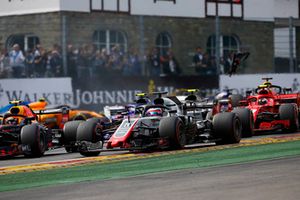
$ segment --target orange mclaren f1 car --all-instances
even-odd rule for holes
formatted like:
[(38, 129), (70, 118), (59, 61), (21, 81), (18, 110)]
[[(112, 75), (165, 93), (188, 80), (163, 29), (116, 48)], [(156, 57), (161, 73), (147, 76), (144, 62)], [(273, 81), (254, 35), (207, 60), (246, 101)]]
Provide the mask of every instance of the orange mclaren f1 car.
[[(102, 119), (106, 119), (103, 121), (110, 121), (103, 114), (97, 113), (93, 111), (83, 110), (74, 109), (67, 105), (64, 105), (53, 108), (47, 108), (47, 102), (43, 99), (38, 100), (40, 101), (34, 102), (29, 104), (29, 106), (34, 112), (38, 117), (38, 121), (42, 124), (51, 129), (54, 134), (53, 136), (52, 145), (55, 146), (64, 146), (67, 152), (74, 152), (77, 148), (75, 144), (76, 140), (76, 134), (73, 134), (77, 127), (81, 122), (91, 118)], [(72, 128), (67, 128), (67, 130), (64, 134), (63, 130), (66, 122), (71, 121), (73, 122), (67, 124), (67, 126), (72, 126)]]

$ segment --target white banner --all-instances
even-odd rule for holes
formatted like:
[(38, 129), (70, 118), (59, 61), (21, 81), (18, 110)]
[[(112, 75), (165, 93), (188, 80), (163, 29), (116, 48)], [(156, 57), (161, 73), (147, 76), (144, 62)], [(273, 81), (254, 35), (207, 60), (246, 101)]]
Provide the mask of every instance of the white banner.
[(269, 77), (273, 78), (270, 82), (275, 85), (281, 86), (283, 88), (290, 88), (295, 92), (300, 92), (300, 73), (291, 73), (287, 74), (262, 74), (234, 75), (230, 77), (227, 75), (221, 75), (219, 85), (220, 83), (220, 90), (222, 91), (226, 89), (232, 89), (236, 92), (234, 93), (245, 94), (246, 90), (251, 90), (255, 88), (264, 82), (264, 81), (261, 79), (265, 77)]
[(73, 94), (72, 87), (71, 78), (38, 78), (36, 79), (0, 79), (0, 107), (7, 105), (9, 101), (16, 100), (21, 100), (31, 102), (36, 101), (41, 98), (45, 98), (49, 106), (56, 106), (66, 104), (73, 106)]

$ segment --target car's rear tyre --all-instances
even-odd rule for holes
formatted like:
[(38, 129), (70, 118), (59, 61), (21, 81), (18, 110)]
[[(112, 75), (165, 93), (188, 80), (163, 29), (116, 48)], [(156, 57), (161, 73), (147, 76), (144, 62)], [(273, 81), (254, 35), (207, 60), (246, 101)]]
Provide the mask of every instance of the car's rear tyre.
[(160, 121), (159, 128), (159, 133), (160, 137), (169, 139), (170, 144), (170, 148), (175, 149), (181, 149), (185, 146), (186, 142), (186, 137), (184, 129), (184, 125), (181, 119), (177, 117), (173, 116), (172, 117), (168, 117), (164, 118)]
[(246, 108), (235, 108), (232, 112), (237, 114), (241, 122), (242, 128), (242, 137), (252, 137), (254, 132), (254, 121), (252, 111)]
[(70, 153), (77, 152), (78, 152), (78, 148), (79, 147), (75, 146), (76, 141), (77, 129), (80, 123), (84, 122), (83, 120), (79, 120), (77, 121), (70, 121), (66, 123), (65, 124), (63, 130), (63, 143), (65, 147), (66, 152)]
[(80, 124), (84, 122), (83, 120), (79, 120), (77, 121), (70, 121), (65, 123), (63, 130), (63, 138), (65, 143), (68, 144), (72, 142), (75, 142), (76, 141), (77, 129), (79, 125)]
[(98, 142), (102, 140), (102, 128), (103, 128), (101, 124), (102, 123), (101, 119), (99, 119), (93, 118), (95, 119), (88, 120), (82, 123), (78, 126), (77, 133), (77, 142), (78, 140), (81, 144), (80, 148), (79, 146), (79, 151), (81, 155), (86, 156), (96, 156), (100, 154), (100, 152), (89, 152), (87, 151), (87, 147), (85, 142), (90, 143), (94, 143)]
[(230, 94), (231, 103), (233, 107), (238, 107), (239, 106), (239, 102), (245, 98), (241, 95), (239, 94), (232, 94), (231, 96)]
[(42, 157), (47, 147), (45, 136), (46, 132), (37, 124), (34, 123), (34, 124), (25, 125), (21, 130), (21, 144), (24, 145), (28, 146), (29, 148), (22, 153), (27, 157)]
[(79, 124), (78, 128), (77, 129), (77, 133), (76, 137), (77, 141), (84, 141), (93, 142), (97, 142), (101, 139), (100, 137), (102, 132), (102, 128), (101, 123), (100, 121), (89, 120), (91, 121), (85, 121)]
[(299, 115), (296, 104), (281, 104), (279, 108), (279, 115), (281, 120), (289, 120), (290, 124), (289, 128), (284, 129), (284, 131), (292, 133), (297, 131), (299, 125), (298, 116)]
[(218, 139), (215, 144), (228, 144), (239, 143), (241, 139), (241, 123), (239, 119), (235, 113), (229, 112), (223, 112), (225, 113), (220, 113), (216, 114), (213, 118), (213, 133), (217, 140)]

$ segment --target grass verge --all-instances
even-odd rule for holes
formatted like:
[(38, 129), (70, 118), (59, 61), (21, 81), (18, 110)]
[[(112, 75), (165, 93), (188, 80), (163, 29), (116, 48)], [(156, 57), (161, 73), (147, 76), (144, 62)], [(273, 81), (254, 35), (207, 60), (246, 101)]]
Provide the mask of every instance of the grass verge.
[(204, 152), (195, 152), (181, 153), (174, 155), (166, 155), (157, 157), (131, 160), (125, 161), (117, 161), (110, 163), (99, 163), (73, 167), (31, 172), (3, 175), (0, 176), (0, 192), (52, 185), (74, 183), (84, 181), (88, 181), (113, 179), (167, 171), (195, 168), (199, 168), (224, 165), (270, 159), (282, 157), (300, 155), (300, 141), (271, 144), (242, 147)]

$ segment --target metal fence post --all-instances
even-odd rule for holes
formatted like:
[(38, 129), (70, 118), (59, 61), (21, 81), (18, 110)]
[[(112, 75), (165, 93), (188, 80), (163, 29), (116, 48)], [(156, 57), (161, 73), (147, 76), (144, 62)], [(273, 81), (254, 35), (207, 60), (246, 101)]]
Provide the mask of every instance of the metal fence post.
[(139, 17), (139, 25), (140, 39), (140, 43), (139, 41), (140, 45), (139, 50), (141, 58), (140, 56), (140, 58), (142, 62), (141, 61), (142, 73), (144, 75), (148, 75), (145, 67), (145, 52), (144, 35), (144, 18), (141, 14)]
[(216, 58), (216, 63), (217, 73), (219, 76), (220, 72), (220, 22), (218, 14), (215, 19), (215, 34), (216, 50), (215, 48), (216, 52), (215, 53), (216, 56), (215, 60)]
[(294, 71), (294, 56), (293, 47), (294, 49), (293, 42), (293, 17), (290, 17), (289, 20), (289, 69), (290, 73), (293, 73)]
[(63, 13), (62, 16), (62, 55), (63, 65), (64, 75), (65, 77), (68, 73), (67, 62), (67, 51), (66, 38), (67, 34), (66, 21), (66, 17)]

